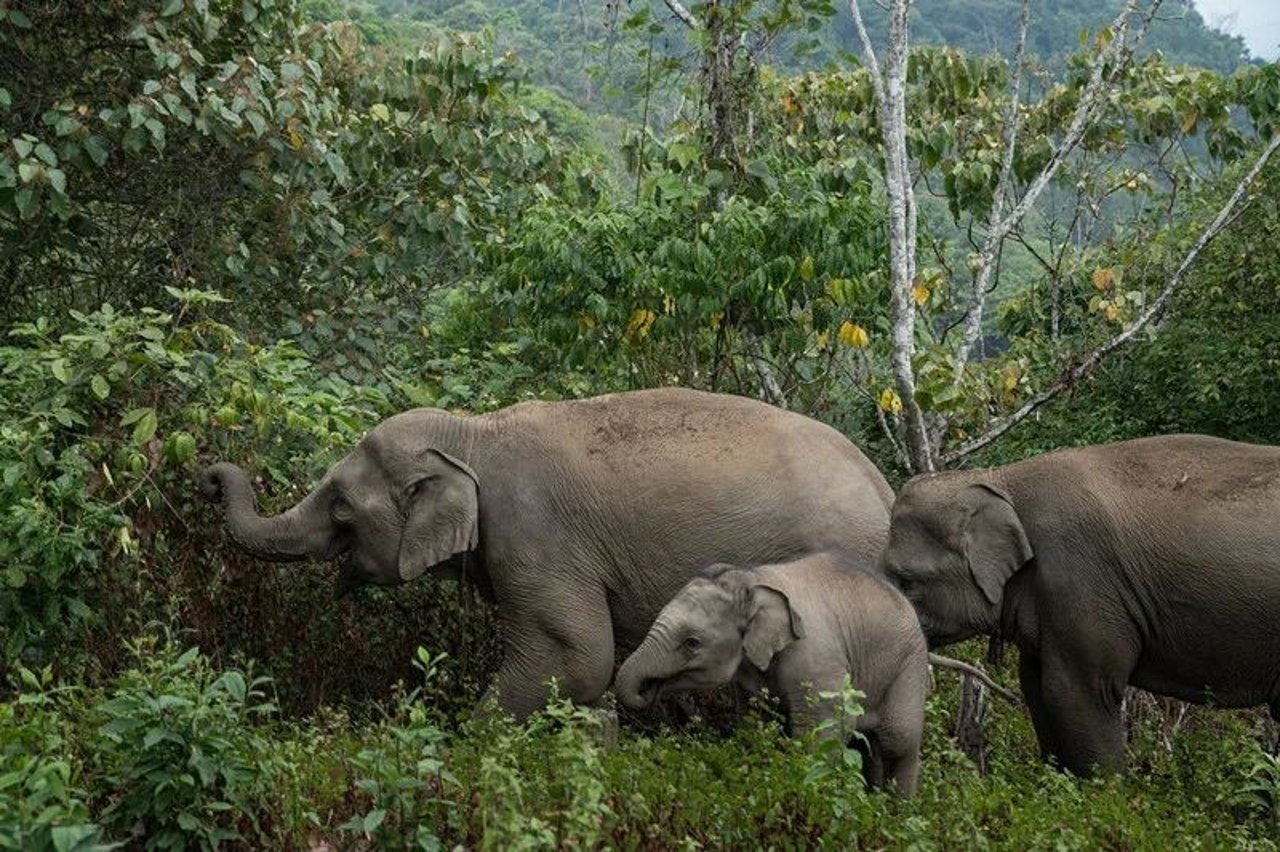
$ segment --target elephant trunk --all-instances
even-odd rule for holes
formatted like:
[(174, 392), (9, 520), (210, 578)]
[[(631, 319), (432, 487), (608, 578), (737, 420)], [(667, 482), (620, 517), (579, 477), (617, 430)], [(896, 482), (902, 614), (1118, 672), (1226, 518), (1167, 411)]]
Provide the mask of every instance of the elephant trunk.
[(668, 652), (654, 636), (650, 635), (627, 659), (620, 668), (615, 679), (615, 693), (619, 701), (628, 708), (638, 710), (649, 706), (657, 699), (662, 685), (670, 676), (663, 661)]
[(227, 529), (233, 540), (243, 549), (257, 556), (276, 561), (290, 561), (329, 555), (334, 551), (336, 530), (321, 502), (319, 487), (291, 509), (275, 517), (265, 517), (257, 513), (249, 478), (241, 468), (228, 463), (218, 463), (207, 468), (200, 476), (200, 488), (205, 497), (212, 500), (221, 499), (225, 509)]

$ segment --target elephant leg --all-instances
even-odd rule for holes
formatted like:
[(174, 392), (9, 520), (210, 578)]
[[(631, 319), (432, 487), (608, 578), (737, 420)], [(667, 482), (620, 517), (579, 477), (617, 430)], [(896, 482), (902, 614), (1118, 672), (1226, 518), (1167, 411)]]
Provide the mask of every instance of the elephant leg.
[(609, 686), (614, 661), (613, 626), (602, 594), (595, 604), (582, 602), (573, 606), (569, 612), (557, 612), (541, 618), (513, 620), (503, 624), (504, 656), (493, 686), (501, 708), (521, 720), (544, 707), (550, 694), (550, 680), (555, 679), (559, 696), (588, 706), (600, 700)]
[(1091, 667), (1086, 660), (1074, 656), (1068, 660), (1046, 654), (1041, 667), (1041, 682), (1046, 726), (1062, 767), (1079, 776), (1086, 776), (1098, 770), (1114, 772), (1122, 769), (1124, 764), (1125, 732), (1121, 707), (1128, 676)]
[(920, 753), (924, 730), (925, 704), (928, 688), (927, 675), (923, 669), (918, 673), (909, 670), (900, 675), (885, 696), (876, 733), (883, 759), (885, 780), (892, 783), (895, 795), (906, 797), (914, 795), (918, 788), (921, 763)]
[(886, 762), (883, 747), (878, 736), (875, 731), (866, 731), (863, 737), (857, 737), (853, 739), (854, 747), (862, 756), (862, 776), (868, 789), (879, 789), (884, 785), (886, 777)]
[(1053, 726), (1050, 720), (1047, 700), (1043, 690), (1040, 658), (1023, 651), (1019, 657), (1019, 677), (1021, 689), (1036, 733), (1042, 760), (1062, 759)]

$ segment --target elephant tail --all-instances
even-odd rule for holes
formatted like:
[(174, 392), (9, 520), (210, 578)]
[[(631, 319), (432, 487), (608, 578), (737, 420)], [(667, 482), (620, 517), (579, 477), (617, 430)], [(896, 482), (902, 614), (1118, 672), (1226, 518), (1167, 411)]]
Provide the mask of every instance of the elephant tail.
[(979, 668), (965, 662), (931, 652), (928, 655), (929, 663), (934, 666), (955, 670), (976, 678), (994, 693), (1015, 704), (1020, 704), (1021, 700), (1016, 694), (996, 683), (989, 675)]

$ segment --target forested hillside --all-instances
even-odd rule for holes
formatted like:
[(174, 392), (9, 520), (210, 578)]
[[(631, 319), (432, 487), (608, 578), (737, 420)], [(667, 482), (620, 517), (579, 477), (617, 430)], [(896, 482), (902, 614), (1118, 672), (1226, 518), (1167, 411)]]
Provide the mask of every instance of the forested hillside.
[[(524, 723), (474, 709), (511, 644), (512, 617), (469, 554), (456, 577), (350, 589), (330, 564), (279, 565), (238, 549), (200, 472), (221, 460), (248, 470), (241, 492), (270, 514), (292, 507), (382, 419), (416, 406), (484, 414), (518, 403), (675, 385), (759, 399), (835, 426), (897, 486), (923, 470), (1002, 464), (1063, 447), (1185, 431), (1280, 445), (1280, 65), (1250, 62), (1240, 41), (1205, 29), (1196, 12), (1144, 3), (1030, 4), (1025, 51), (1018, 53), (1020, 3), (919, 3), (895, 73), (883, 9), (863, 7), (880, 63), (868, 62), (845, 4), (803, 0), (689, 2), (687, 23), (665, 4), (406, 0), (125, 0), (88, 4), (34, 0), (0, 5), (0, 848), (932, 848), (1059, 849), (1280, 848), (1280, 776), (1276, 724), (1260, 709), (1223, 710), (1126, 692), (1127, 772), (1083, 780), (1042, 762), (1028, 707), (987, 696), (976, 727), (950, 673), (936, 672), (927, 705), (921, 794), (907, 801), (863, 787), (858, 749), (785, 736), (766, 705), (735, 723), (727, 695), (641, 717), (556, 697)], [(1002, 685), (1019, 690), (1016, 648), (983, 662)], [(841, 719), (862, 713), (854, 690), (835, 696)], [(405, 515), (409, 491), (381, 498), (387, 517)], [(976, 663), (986, 650), (974, 639), (950, 650)], [(325, 508), (350, 526), (350, 504)]]
[[(354, 19), (374, 41), (410, 41), (431, 30), (491, 31), (498, 49), (515, 51), (533, 81), (555, 89), (581, 106), (596, 111), (626, 112), (637, 104), (635, 89), (645, 79), (634, 53), (646, 43), (626, 37), (644, 19), (663, 24), (653, 44), (666, 56), (689, 56), (694, 49), (675, 16), (664, 5), (639, 2), (592, 4), (542, 0), (306, 0), (307, 12), (321, 20)], [(994, 0), (982, 3), (921, 0), (913, 14), (914, 38), (918, 44), (947, 45), (975, 55), (994, 53), (1012, 56), (1021, 5), (1015, 0)], [(1166, 8), (1161, 25), (1151, 33), (1143, 51), (1160, 51), (1168, 61), (1228, 73), (1250, 59), (1242, 39), (1213, 30), (1189, 3)], [(792, 4), (814, 10), (826, 25), (786, 34), (766, 52), (769, 64), (791, 73), (843, 64), (846, 56), (857, 53), (857, 38), (847, 4), (824, 2)], [(1080, 34), (1115, 16), (1124, 5), (1118, 0), (1090, 0), (1078, 3), (1033, 2), (1027, 49), (1046, 66), (1057, 66), (1080, 49)], [(883, 36), (888, 18), (878, 6), (868, 5), (868, 25), (877, 36)]]

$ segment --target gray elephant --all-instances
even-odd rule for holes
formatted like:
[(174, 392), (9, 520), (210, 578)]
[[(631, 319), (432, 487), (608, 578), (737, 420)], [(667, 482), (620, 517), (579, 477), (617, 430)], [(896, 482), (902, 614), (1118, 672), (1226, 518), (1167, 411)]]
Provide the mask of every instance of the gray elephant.
[(659, 609), (701, 564), (724, 560), (752, 563), (784, 560), (813, 548), (843, 548), (873, 561), (885, 542), (892, 491), (874, 465), (840, 433), (819, 422), (745, 398), (668, 388), (560, 402), (527, 402), (483, 416), (462, 416), (424, 408), (393, 416), (376, 427), (298, 504), (275, 518), (257, 515), (248, 477), (233, 464), (215, 464), (202, 475), (202, 491), (224, 501), (229, 534), (243, 548), (268, 559), (341, 558), (341, 583), (397, 584), (424, 574), (468, 577), (496, 603), (505, 654), (494, 684), (503, 707), (520, 718), (545, 704), (548, 679), (556, 677), (563, 695), (585, 704), (601, 697), (610, 682), (617, 648), (635, 647)]
[[(925, 640), (910, 604), (892, 585), (857, 566), (871, 563), (832, 553), (815, 553), (787, 563), (740, 568), (725, 564), (713, 565), (683, 587), (661, 611), (643, 643), (620, 668), (614, 686), (620, 702), (634, 709), (645, 708), (664, 693), (714, 688), (732, 681), (751, 693), (766, 687), (780, 699), (793, 734), (808, 732), (837, 711), (832, 699), (822, 699), (818, 693), (839, 691), (846, 674), (866, 696), (854, 727), (865, 734), (869, 747), (863, 770), (871, 787), (890, 779), (899, 795), (912, 795), (917, 788), (929, 662)], [(842, 732), (829, 726), (823, 735), (838, 735)]]
[(1235, 707), (1269, 704), (1272, 716), (1280, 720), (1280, 449), (1191, 435), (1174, 435), (1061, 451), (998, 468), (922, 475), (910, 480), (897, 499), (881, 567), (914, 604), (931, 647), (983, 634), (1014, 641), (1019, 649), (1021, 685), (1043, 753), (1077, 774), (1123, 766), (1125, 735), (1120, 704), (1127, 684), (1187, 701)]

